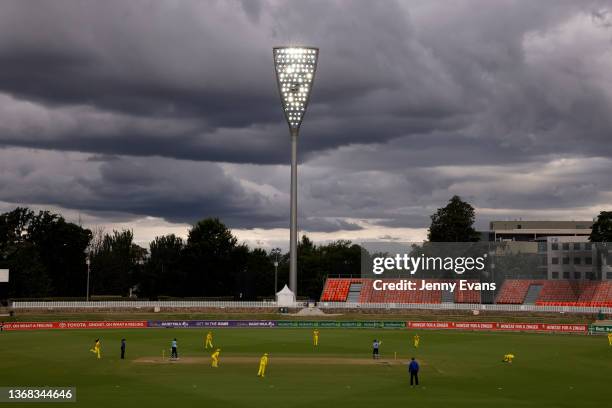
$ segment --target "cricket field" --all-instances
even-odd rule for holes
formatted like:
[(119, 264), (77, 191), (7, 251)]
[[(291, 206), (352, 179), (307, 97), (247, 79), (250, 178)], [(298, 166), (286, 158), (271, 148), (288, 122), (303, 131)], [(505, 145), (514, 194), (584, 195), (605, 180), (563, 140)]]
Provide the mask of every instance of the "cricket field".
[[(210, 368), (210, 351), (204, 351), (203, 338), (207, 331), (196, 329), (70, 330), (1, 333), (0, 386), (76, 386), (77, 403), (57, 403), (52, 406), (93, 407), (266, 407), (417, 407), (608, 407), (612, 400), (612, 348), (605, 337), (577, 335), (429, 331), (418, 331), (421, 341), (418, 350), (412, 346), (412, 330), (322, 329), (319, 348), (312, 347), (312, 331), (308, 329), (226, 329), (214, 329), (214, 346), (221, 348), (220, 368)], [(410, 388), (406, 362), (413, 355), (421, 364), (420, 387)], [(270, 355), (266, 378), (256, 377), (259, 358), (265, 351)], [(180, 361), (167, 361), (171, 340), (177, 337)], [(382, 340), (380, 361), (371, 360), (371, 343), (374, 338)], [(99, 361), (89, 350), (96, 336), (102, 341), (102, 357)], [(120, 339), (127, 339), (126, 360), (119, 360)], [(512, 364), (501, 363), (504, 353), (513, 353), (516, 357)], [(4, 406), (41, 406), (23, 402), (0, 404)]]

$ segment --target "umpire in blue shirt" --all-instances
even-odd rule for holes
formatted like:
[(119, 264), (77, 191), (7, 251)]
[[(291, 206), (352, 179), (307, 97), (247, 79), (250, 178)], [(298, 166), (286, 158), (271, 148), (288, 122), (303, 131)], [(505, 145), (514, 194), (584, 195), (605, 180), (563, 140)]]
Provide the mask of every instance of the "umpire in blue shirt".
[(408, 370), (410, 374), (410, 385), (413, 386), (413, 383), (418, 386), (419, 382), (418, 381), (418, 374), (419, 368), (420, 368), (418, 363), (415, 359), (413, 356), (408, 366)]

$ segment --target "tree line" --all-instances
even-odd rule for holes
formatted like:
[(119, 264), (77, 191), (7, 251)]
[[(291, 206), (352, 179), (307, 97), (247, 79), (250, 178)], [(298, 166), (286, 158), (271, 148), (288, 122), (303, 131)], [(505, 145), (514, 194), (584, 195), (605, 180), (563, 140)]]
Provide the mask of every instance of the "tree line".
[[(86, 293), (88, 269), (90, 277), (89, 289), (92, 296), (126, 296), (130, 294), (154, 300), (164, 297), (220, 297), (245, 300), (251, 300), (274, 297), (274, 275), (278, 271), (278, 289), (288, 282), (289, 266), (289, 254), (276, 249), (268, 251), (260, 248), (251, 248), (239, 242), (230, 229), (217, 218), (206, 218), (195, 223), (189, 231), (186, 240), (172, 234), (156, 237), (146, 249), (135, 243), (132, 231), (126, 230), (107, 232), (102, 229), (91, 230), (65, 220), (61, 215), (46, 211), (35, 212), (27, 208), (19, 207), (12, 211), (0, 214), (0, 268), (10, 268), (9, 298), (84, 297)], [(317, 245), (304, 235), (298, 245), (298, 286), (300, 297), (319, 298), (326, 276), (359, 276), (363, 247), (345, 240)], [(473, 227), (475, 212), (473, 206), (454, 195), (447, 204), (432, 215), (428, 236), (428, 242), (477, 242), (480, 236)], [(612, 242), (612, 211), (602, 211), (593, 226), (591, 242)]]
[[(288, 280), (289, 255), (277, 249), (267, 251), (240, 243), (229, 228), (216, 218), (207, 218), (198, 222), (190, 229), (186, 240), (172, 234), (156, 237), (146, 249), (135, 243), (132, 230), (106, 232), (102, 229), (91, 230), (67, 221), (60, 215), (45, 211), (35, 212), (27, 208), (19, 208), (0, 215), (0, 268), (10, 268), (8, 296), (14, 298), (85, 297), (89, 264), (89, 288), (91, 296), (126, 296), (130, 294), (143, 298), (156, 299), (163, 297), (218, 297), (246, 300), (253, 300), (274, 297), (276, 269), (279, 291)], [(360, 247), (348, 241), (339, 241), (317, 246), (305, 235), (298, 246), (298, 257), (300, 297), (319, 298), (327, 274), (347, 276), (360, 273)]]

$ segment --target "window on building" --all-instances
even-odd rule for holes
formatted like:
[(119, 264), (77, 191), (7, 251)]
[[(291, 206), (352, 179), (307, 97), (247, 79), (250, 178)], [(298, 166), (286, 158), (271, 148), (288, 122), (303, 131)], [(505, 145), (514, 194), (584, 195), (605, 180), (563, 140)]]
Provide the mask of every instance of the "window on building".
[(557, 257), (552, 257), (551, 262), (551, 263), (555, 265), (559, 264), (559, 258)]
[(587, 273), (585, 275), (586, 279), (590, 280), (594, 280), (594, 273), (592, 272), (586, 272)]
[(609, 280), (612, 280), (612, 272), (607, 272), (606, 274), (606, 278)]
[(580, 250), (580, 243), (574, 243), (573, 245), (573, 249), (576, 250)]
[(585, 264), (588, 265), (592, 265), (592, 258), (590, 257), (585, 257)]
[(568, 257), (563, 257), (562, 263), (565, 265), (569, 265), (570, 261), (570, 258)]
[(569, 249), (569, 243), (563, 243), (562, 246), (563, 251), (568, 251)]
[(546, 242), (544, 241), (538, 241), (538, 252), (546, 252)]
[(582, 275), (581, 277), (581, 272), (574, 272), (574, 279), (581, 279)]
[(585, 250), (589, 250), (588, 251), (592, 250), (592, 244), (590, 243), (585, 243)]
[(563, 272), (563, 278), (566, 279), (570, 279), (570, 273), (568, 270), (567, 272)]
[(556, 251), (557, 250), (559, 249), (558, 243), (552, 243), (551, 245), (551, 249)]
[(574, 260), (574, 264), (576, 265), (580, 265), (581, 263), (581, 258), (579, 257), (575, 257)]
[(552, 279), (559, 279), (559, 272), (552, 272)]

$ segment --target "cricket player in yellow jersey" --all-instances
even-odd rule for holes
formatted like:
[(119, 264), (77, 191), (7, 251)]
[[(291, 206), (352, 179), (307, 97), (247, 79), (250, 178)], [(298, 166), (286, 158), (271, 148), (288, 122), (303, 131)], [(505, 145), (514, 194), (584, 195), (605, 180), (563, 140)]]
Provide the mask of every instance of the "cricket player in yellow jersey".
[(419, 347), (420, 338), (418, 334), (415, 334), (413, 337), (414, 347), (417, 348)]
[(213, 336), (212, 332), (209, 331), (206, 335), (205, 340), (205, 349), (208, 349), (209, 347), (212, 349), (213, 349), (213, 345), (212, 340), (213, 342)]
[(504, 356), (502, 362), (512, 363), (513, 360), (515, 356), (512, 354), (507, 354), (505, 355)]
[(318, 346), (319, 342), (319, 334), (320, 334), (318, 329), (314, 329), (313, 334), (313, 344), (315, 347)]
[(101, 344), (99, 338), (95, 340), (94, 347), (89, 351), (95, 354), (99, 360), (101, 357)]
[(607, 336), (608, 337), (609, 345), (610, 346), (612, 346), (612, 332), (609, 332)]
[(217, 348), (213, 354), (211, 356), (211, 367), (217, 368), (219, 367), (219, 363), (220, 353), (221, 349)]
[(260, 360), (258, 373), (257, 375), (263, 378), (264, 376), (265, 378), (265, 373), (268, 362), (268, 353), (264, 353)]

